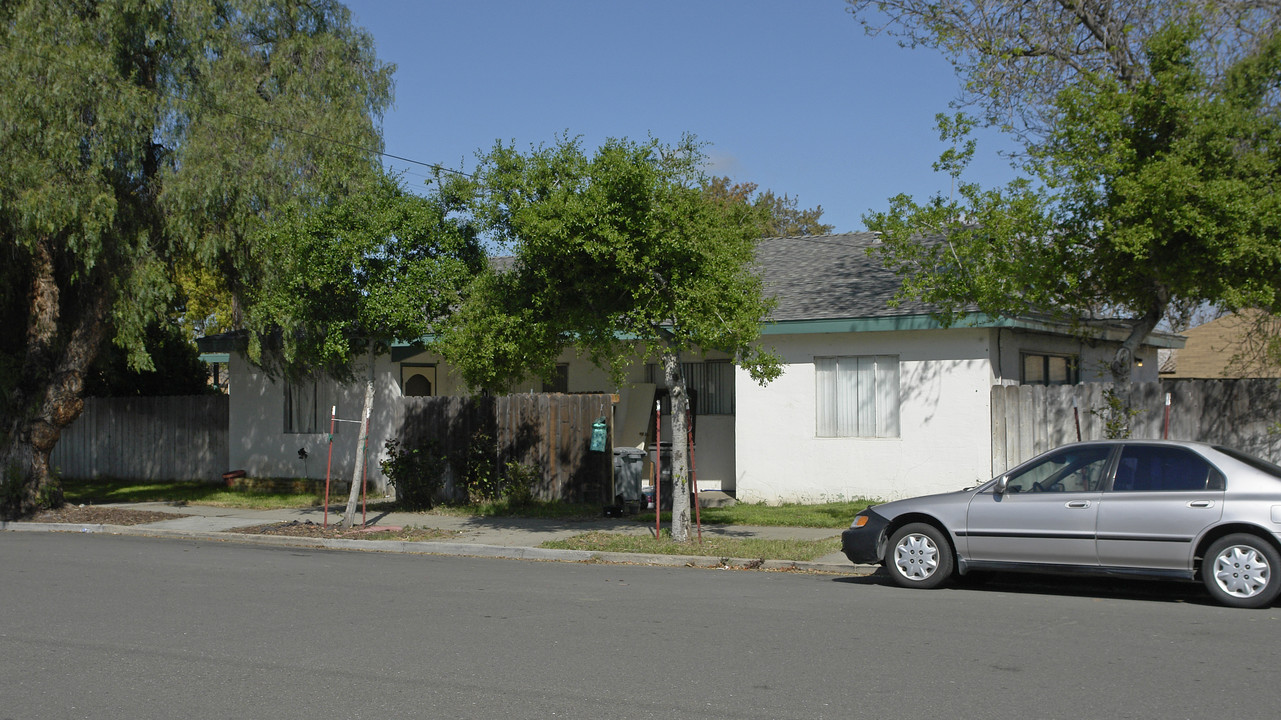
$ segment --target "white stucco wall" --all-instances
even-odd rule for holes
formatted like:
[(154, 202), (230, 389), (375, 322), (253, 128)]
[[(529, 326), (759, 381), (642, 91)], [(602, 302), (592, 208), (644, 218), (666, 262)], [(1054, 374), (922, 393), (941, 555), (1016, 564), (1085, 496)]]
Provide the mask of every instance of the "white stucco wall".
[[(1006, 328), (993, 331), (993, 341), (997, 346), (999, 361), (994, 369), (994, 375), (1002, 380), (1003, 384), (1020, 384), (1021, 352), (1038, 352), (1078, 356), (1080, 382), (1112, 382), (1109, 366), (1118, 347), (1117, 342), (1089, 341), (1079, 338)], [(1138, 362), (1132, 369), (1132, 382), (1156, 382), (1159, 378), (1159, 366), (1156, 347), (1144, 346), (1135, 357)]]
[[(867, 497), (887, 500), (959, 488), (987, 479), (990, 465), (989, 392), (993, 379), (989, 358), (991, 332), (983, 330), (873, 332), (850, 334), (778, 336), (769, 338), (786, 362), (783, 376), (762, 388), (740, 370), (737, 386), (737, 437), (735, 489), (740, 500), (813, 502)], [(900, 438), (816, 438), (816, 395), (815, 356), (898, 354), (900, 361)]]
[[(233, 354), (229, 366), (229, 461), (230, 469), (244, 470), (252, 477), (325, 478), (328, 455), (328, 427), (319, 433), (284, 433), (284, 384), (269, 379), (263, 371), (251, 365), (241, 356)], [(331, 477), (350, 481), (354, 465), (359, 427), (352, 423), (340, 423), (335, 434)], [(334, 398), (339, 418), (358, 420), (363, 402), (363, 387), (340, 388), (334, 385)], [(381, 475), (371, 457), (370, 474), (381, 488)], [(299, 459), (298, 450), (307, 449), (308, 457), (305, 461)], [(330, 411), (326, 408), (323, 413), (327, 418)]]

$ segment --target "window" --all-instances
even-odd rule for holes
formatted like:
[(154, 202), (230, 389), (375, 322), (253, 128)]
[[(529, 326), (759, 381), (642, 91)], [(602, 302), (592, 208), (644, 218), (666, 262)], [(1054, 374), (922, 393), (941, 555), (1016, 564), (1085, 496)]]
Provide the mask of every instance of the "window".
[(435, 365), (411, 364), (401, 363), (401, 388), (403, 397), (429, 397), (436, 395), (436, 369)]
[(872, 438), (899, 437), (899, 356), (877, 355), (866, 356), (815, 357), (817, 381), (817, 436), (822, 437), (861, 437)]
[(1077, 384), (1079, 380), (1078, 365), (1077, 357), (1073, 355), (1059, 355), (1022, 353), (1022, 384), (1029, 385), (1068, 385)]
[(544, 381), (542, 385), (542, 392), (547, 393), (568, 393), (568, 380), (569, 368), (568, 364), (556, 364), (552, 382)]
[(320, 433), (328, 430), (330, 412), (334, 404), (334, 398), (327, 385), (323, 385), (314, 378), (306, 378), (299, 380), (286, 380), (284, 390), (284, 433)]
[[(727, 360), (714, 360), (696, 363), (682, 363), (681, 371), (684, 376), (694, 413), (698, 415), (734, 415), (735, 408), (734, 365)], [(661, 388), (666, 388), (664, 374), (657, 364), (646, 364), (646, 381), (654, 384)], [(665, 396), (662, 401), (664, 413), (671, 412)]]
[(1113, 486), (1114, 492), (1162, 492), (1224, 490), (1226, 481), (1223, 473), (1193, 451), (1178, 447), (1150, 446), (1126, 446), (1122, 452)]
[(1110, 446), (1076, 446), (1057, 451), (1034, 465), (1018, 470), (1008, 476), (1007, 493), (1048, 492), (1074, 492), (1099, 491), (1111, 453)]

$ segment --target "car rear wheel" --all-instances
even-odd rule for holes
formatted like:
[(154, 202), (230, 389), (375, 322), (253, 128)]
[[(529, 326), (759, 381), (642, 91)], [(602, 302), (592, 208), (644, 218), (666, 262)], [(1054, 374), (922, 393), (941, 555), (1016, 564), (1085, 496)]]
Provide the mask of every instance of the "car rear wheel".
[(884, 565), (893, 581), (902, 587), (923, 588), (935, 588), (947, 581), (953, 573), (953, 558), (950, 544), (944, 534), (932, 525), (921, 523), (913, 523), (903, 527), (893, 534), (886, 550)]
[(1267, 541), (1250, 534), (1232, 534), (1224, 537), (1211, 544), (1204, 557), (1201, 570), (1202, 580), (1211, 595), (1221, 604), (1243, 608), (1259, 608), (1269, 606), (1281, 590), (1281, 554)]

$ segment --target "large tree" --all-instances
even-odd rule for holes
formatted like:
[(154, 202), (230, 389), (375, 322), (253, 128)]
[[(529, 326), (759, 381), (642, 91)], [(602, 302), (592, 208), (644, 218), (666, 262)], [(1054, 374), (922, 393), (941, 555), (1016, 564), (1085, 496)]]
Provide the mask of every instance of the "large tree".
[[(406, 192), (394, 178), (385, 178), (361, 192), (322, 206), (300, 203), (286, 208), (262, 231), (262, 264), (244, 301), (246, 327), (250, 331), (249, 358), (270, 373), (286, 380), (323, 377), (344, 382), (353, 381), (357, 359), (366, 359), (362, 419), (370, 418), (374, 391), (374, 361), (380, 347), (395, 339), (415, 340), (441, 331), (440, 324), (460, 302), (462, 290), (484, 265), (484, 256), (474, 230), (464, 222), (449, 216), (455, 209), (436, 194), (425, 198)], [(355, 464), (343, 525), (352, 525), (360, 486), (362, 462)], [(361, 423), (357, 454), (364, 452), (369, 423)]]
[(689, 399), (681, 367), (682, 354), (714, 350), (728, 353), (762, 383), (778, 375), (779, 360), (758, 345), (759, 325), (771, 308), (754, 267), (754, 249), (761, 232), (761, 212), (747, 203), (713, 199), (702, 191), (704, 157), (697, 142), (687, 137), (678, 145), (610, 139), (590, 156), (576, 139), (565, 138), (525, 153), (500, 143), (481, 159), (473, 181), (457, 180), (455, 190), (470, 197), (474, 217), (513, 258), (512, 267), (483, 276), (446, 331), (441, 346), (471, 386), (500, 392), (532, 373), (550, 375), (559, 354), (573, 346), (622, 384), (624, 368), (642, 351), (660, 361), (670, 395), (673, 442), (673, 539), (688, 542), (691, 524), (686, 436)]
[(20, 514), (61, 502), (61, 491), (47, 459), (63, 428), (79, 416), (85, 373), (106, 342), (123, 349), (134, 368), (148, 368), (145, 329), (175, 306), (178, 268), (208, 268), (239, 293), (245, 273), (256, 266), (256, 230), (280, 207), (301, 198), (337, 198), (365, 184), (379, 172), (377, 119), (390, 100), (391, 68), (376, 60), (370, 35), (351, 24), (349, 12), (335, 0), (105, 0), (78, 2), (7, 0), (0, 4), (0, 177), (0, 234), (5, 260), (0, 266), (0, 307), (7, 332), (0, 341), (0, 457), (4, 512)]
[[(1227, 307), (1274, 307), (1281, 259), (1281, 170), (1278, 93), (1281, 76), (1281, 37), (1276, 36), (1276, 3), (946, 3), (928, 8), (922, 2), (880, 3), (896, 11), (890, 25), (912, 41), (937, 46), (954, 59), (971, 101), (994, 123), (1019, 134), (1026, 152), (1015, 162), (1023, 177), (1001, 188), (985, 190), (961, 178), (974, 146), (967, 133), (976, 121), (963, 114), (939, 117), (944, 138), (957, 144), (935, 165), (962, 180), (954, 197), (937, 196), (921, 204), (904, 195), (892, 199), (889, 210), (865, 215), (869, 229), (883, 232), (885, 260), (904, 276), (903, 295), (934, 302), (949, 319), (972, 307), (994, 314), (1049, 312), (1069, 317), (1116, 316), (1129, 330), (1109, 369), (1116, 380), (1128, 380), (1133, 354), (1172, 307), (1194, 307), (1207, 303)], [(874, 3), (851, 3), (861, 12)]]

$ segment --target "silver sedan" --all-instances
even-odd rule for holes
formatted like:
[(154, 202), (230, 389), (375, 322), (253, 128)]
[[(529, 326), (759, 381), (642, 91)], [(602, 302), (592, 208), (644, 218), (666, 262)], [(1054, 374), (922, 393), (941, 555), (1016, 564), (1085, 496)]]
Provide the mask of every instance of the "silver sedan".
[(895, 583), (905, 587), (933, 588), (973, 570), (1007, 570), (1159, 577), (1196, 581), (1198, 577), (1215, 599), (1226, 605), (1253, 609), (1270, 605), (1281, 590), (1281, 467), (1236, 450), (1199, 443), (1125, 440), (1076, 443), (1051, 450), (976, 488), (885, 503), (862, 511), (842, 536), (844, 553), (854, 563), (882, 563)]

